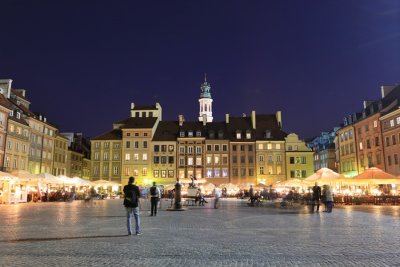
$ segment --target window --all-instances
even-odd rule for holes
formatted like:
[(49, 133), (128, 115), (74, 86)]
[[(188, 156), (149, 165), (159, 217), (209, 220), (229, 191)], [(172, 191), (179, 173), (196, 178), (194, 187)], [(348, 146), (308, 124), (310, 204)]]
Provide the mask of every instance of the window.
[(135, 141), (134, 144), (134, 148), (139, 148), (139, 141)]
[(126, 153), (125, 156), (125, 160), (130, 160), (130, 153)]
[(281, 166), (277, 166), (276, 169), (277, 169), (277, 173), (275, 174), (279, 175), (283, 173), (282, 172)]
[(158, 164), (159, 162), (159, 156), (154, 156), (153, 160), (154, 162), (154, 164)]
[(233, 151), (237, 151), (237, 145), (233, 145), (232, 148)]
[(161, 145), (161, 152), (167, 152), (167, 145)]
[(113, 173), (114, 175), (118, 175), (119, 173), (119, 167), (118, 166), (114, 166), (113, 169)]
[(184, 164), (185, 166), (185, 162), (184, 158), (180, 158), (179, 161), (179, 165), (183, 166)]
[(264, 162), (264, 155), (259, 155), (259, 160), (260, 162)]
[(113, 156), (114, 161), (115, 160), (119, 160), (119, 154), (118, 153), (114, 153)]
[(232, 157), (232, 161), (233, 163), (237, 163), (237, 156), (236, 155)]
[(211, 164), (212, 162), (212, 156), (211, 155), (207, 155), (206, 158), (206, 162), (207, 164)]
[(386, 146), (389, 146), (390, 145), (389, 141), (389, 137), (386, 137), (385, 140), (386, 142)]
[(13, 168), (16, 169), (17, 167), (17, 159), (14, 158), (13, 161)]
[(392, 135), (392, 145), (395, 145), (396, 143), (396, 136), (394, 135)]
[(130, 148), (130, 141), (126, 141), (126, 148)]
[(237, 168), (233, 168), (232, 170), (234, 178), (235, 177), (239, 176), (238, 175), (238, 169)]
[(215, 145), (214, 147), (214, 151), (219, 151), (220, 150), (220, 146), (219, 145)]
[(124, 175), (127, 176), (131, 175), (130, 174), (130, 168), (129, 167), (125, 167), (124, 171)]
[(153, 173), (154, 177), (157, 178), (159, 177), (159, 170), (154, 170)]
[(196, 137), (201, 137), (201, 131), (197, 131), (196, 133)]
[(228, 165), (228, 157), (226, 156), (222, 156), (222, 164), (226, 165), (227, 163)]
[(168, 148), (169, 153), (170, 152), (174, 152), (174, 146), (173, 145), (169, 145)]
[(396, 154), (394, 154), (394, 164), (397, 165), (398, 165), (398, 155)]
[(214, 169), (214, 177), (220, 177), (220, 170), (218, 169)]
[(263, 175), (264, 173), (264, 167), (262, 166), (260, 167), (259, 168), (259, 174)]
[(292, 146), (290, 145), (288, 145), (288, 151), (292, 151)]
[(202, 158), (200, 157), (196, 157), (196, 164), (197, 166), (202, 165)]
[(167, 157), (166, 156), (162, 156), (161, 159), (161, 164), (166, 164), (167, 160)]
[(168, 159), (168, 163), (170, 164), (174, 164), (174, 157), (173, 156), (169, 156)]
[(253, 146), (252, 145), (248, 145), (248, 151), (253, 151)]
[(189, 131), (188, 133), (188, 137), (193, 137), (193, 131)]
[(180, 132), (180, 137), (185, 137), (185, 132), (183, 131)]
[(206, 174), (206, 175), (208, 178), (212, 177), (212, 169), (207, 169)]
[(377, 146), (378, 148), (379, 144), (379, 137), (375, 137), (375, 146)]
[(371, 149), (371, 147), (370, 140), (368, 139), (366, 140), (367, 144), (367, 149)]
[(142, 168), (142, 176), (147, 176), (147, 168)]
[(129, 132), (126, 134), (129, 138), (131, 134)]
[(220, 157), (216, 155), (214, 155), (214, 164), (220, 164)]
[(147, 148), (147, 141), (143, 141), (143, 148)]
[(212, 151), (212, 146), (211, 145), (207, 145), (207, 151)]
[(145, 132), (144, 134), (143, 132), (143, 136), (146, 137), (148, 136), (148, 133)]
[(109, 156), (108, 158), (109, 155), (108, 152), (104, 152), (103, 156), (103, 160), (108, 160)]
[(137, 153), (134, 154), (134, 159), (135, 161), (139, 160), (139, 154)]
[(390, 127), (394, 127), (394, 120), (392, 120), (394, 119), (390, 120)]
[(145, 161), (147, 161), (148, 157), (147, 153), (144, 153), (142, 156), (142, 160)]
[(201, 154), (202, 152), (202, 148), (199, 146), (197, 146), (196, 149), (196, 154)]
[(376, 156), (376, 161), (378, 165), (381, 164), (381, 156), (382, 155), (378, 154)]
[(179, 147), (179, 152), (180, 154), (184, 154), (185, 152), (185, 147)]
[(294, 164), (295, 160), (294, 162), (294, 157), (290, 157), (290, 164)]
[(251, 139), (251, 134), (252, 133), (248, 132), (246, 134), (246, 139)]
[(193, 154), (193, 147), (188, 147), (188, 152), (189, 154)]
[(258, 149), (261, 150), (263, 149), (263, 144), (258, 144)]
[(94, 158), (95, 160), (99, 160), (99, 152), (95, 152), (94, 154)]
[(245, 146), (244, 145), (240, 145), (240, 151), (245, 151)]
[(154, 145), (154, 152), (159, 152), (160, 148), (160, 146), (158, 145)]
[(241, 176), (246, 176), (246, 168), (241, 168), (241, 172), (240, 170)]
[(302, 170), (301, 173), (301, 177), (304, 177), (302, 178), (307, 177), (306, 170)]
[(270, 150), (272, 149), (272, 144), (268, 143), (267, 145), (267, 149)]
[(245, 156), (241, 156), (240, 159), (240, 161), (242, 164), (245, 163)]
[(109, 142), (105, 142), (104, 144), (104, 148), (108, 149), (109, 147)]
[(268, 155), (268, 163), (273, 163), (273, 156), (272, 155)]
[(227, 145), (222, 145), (222, 151), (227, 151)]
[(392, 163), (391, 159), (391, 156), (389, 154), (388, 159), (388, 164), (390, 167)]
[(249, 176), (254, 176), (254, 169), (253, 168), (249, 168), (248, 170)]
[(279, 150), (281, 149), (281, 144), (276, 144), (276, 149)]
[(172, 170), (168, 170), (168, 178), (174, 178), (174, 171)]
[(269, 175), (273, 174), (273, 167), (272, 166), (268, 166), (268, 173)]
[(24, 143), (22, 147), (22, 152), (25, 153), (26, 151), (26, 145)]
[(222, 177), (228, 177), (228, 169), (222, 169)]
[(238, 132), (236, 134), (236, 139), (241, 139), (241, 134), (242, 133)]
[(361, 141), (359, 144), (359, 149), (362, 150), (363, 150), (363, 143)]
[(134, 176), (138, 176), (139, 174), (139, 173), (138, 169), (134, 169), (133, 172), (133, 173)]
[(279, 162), (281, 162), (281, 155), (277, 155), (276, 157), (276, 161)]
[(374, 120), (373, 123), (373, 127), (376, 128), (377, 128), (378, 125), (377, 120)]
[(193, 159), (194, 158), (190, 157), (188, 159), (188, 165), (193, 165)]
[(10, 159), (7, 155), (5, 165), (7, 167), (11, 166), (10, 165)]
[(19, 151), (19, 144), (17, 141), (15, 144), (15, 150), (18, 151)]

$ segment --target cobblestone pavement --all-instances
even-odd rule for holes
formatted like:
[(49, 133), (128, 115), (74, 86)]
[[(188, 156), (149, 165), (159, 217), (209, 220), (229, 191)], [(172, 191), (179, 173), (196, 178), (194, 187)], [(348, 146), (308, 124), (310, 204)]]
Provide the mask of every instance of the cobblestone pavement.
[[(142, 236), (127, 236), (125, 212), (122, 206), (122, 200), (105, 200), (92, 203), (77, 201), (70, 203), (31, 203), (0, 206), (0, 266), (249, 266), (400, 266), (400, 238), (399, 207), (343, 207), (334, 209), (333, 213), (309, 213), (306, 207), (283, 208), (265, 207), (249, 207), (237, 200), (222, 200), (220, 209), (212, 209), (210, 202), (204, 207), (189, 207), (187, 211), (176, 212), (160, 211), (156, 217), (149, 217), (148, 202), (142, 204), (141, 216)], [(167, 208), (167, 201), (163, 201), (162, 208)]]

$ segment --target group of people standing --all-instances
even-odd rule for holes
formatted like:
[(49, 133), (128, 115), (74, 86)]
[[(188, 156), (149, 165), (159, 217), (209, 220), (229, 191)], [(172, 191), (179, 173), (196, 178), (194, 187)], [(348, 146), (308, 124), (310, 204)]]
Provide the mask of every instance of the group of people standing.
[[(314, 210), (319, 213), (320, 201), (325, 205), (325, 210), (322, 212), (326, 212), (330, 213), (332, 212), (333, 204), (333, 195), (329, 185), (323, 185), (322, 189), (322, 191), (320, 186), (318, 186), (317, 182), (316, 182), (312, 189), (311, 210), (311, 212), (314, 212)], [(316, 206), (316, 211), (315, 209)]]

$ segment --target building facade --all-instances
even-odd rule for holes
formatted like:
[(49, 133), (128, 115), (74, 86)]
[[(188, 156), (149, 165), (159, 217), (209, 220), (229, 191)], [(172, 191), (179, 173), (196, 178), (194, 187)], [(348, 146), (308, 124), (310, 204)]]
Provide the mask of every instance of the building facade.
[(400, 175), (399, 157), (400, 155), (400, 111), (399, 107), (395, 107), (393, 110), (384, 115), (379, 118), (382, 128), (382, 138), (383, 142), (382, 149), (383, 147), (385, 157), (381, 160), (384, 162), (386, 171), (396, 176)]
[(285, 139), (286, 160), (287, 174), (289, 178), (295, 178), (302, 179), (306, 178), (314, 173), (313, 155), (313, 151), (308, 147), (304, 141), (298, 139), (298, 135), (292, 133), (288, 135)]

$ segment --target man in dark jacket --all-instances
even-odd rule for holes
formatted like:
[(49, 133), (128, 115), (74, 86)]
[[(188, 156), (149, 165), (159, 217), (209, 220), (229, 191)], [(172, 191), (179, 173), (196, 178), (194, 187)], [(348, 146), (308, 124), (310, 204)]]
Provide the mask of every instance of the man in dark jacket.
[(151, 215), (149, 216), (156, 216), (157, 214), (157, 206), (159, 201), (161, 197), (161, 193), (159, 188), (156, 186), (156, 182), (153, 182), (153, 186), (150, 188), (150, 192), (151, 208)]
[(318, 186), (317, 182), (316, 182), (312, 189), (312, 207), (311, 212), (314, 212), (314, 207), (317, 206), (317, 207), (316, 211), (319, 212), (320, 201), (322, 194), (321, 195), (321, 190), (320, 186)]
[(123, 205), (125, 206), (127, 214), (127, 225), (128, 235), (132, 235), (133, 234), (132, 229), (132, 215), (134, 215), (136, 226), (135, 231), (136, 229), (136, 235), (141, 235), (140, 228), (139, 206), (140, 191), (138, 187), (139, 186), (134, 185), (134, 177), (129, 177), (129, 180), (127, 185), (125, 185), (123, 190), (124, 194), (124, 201)]

